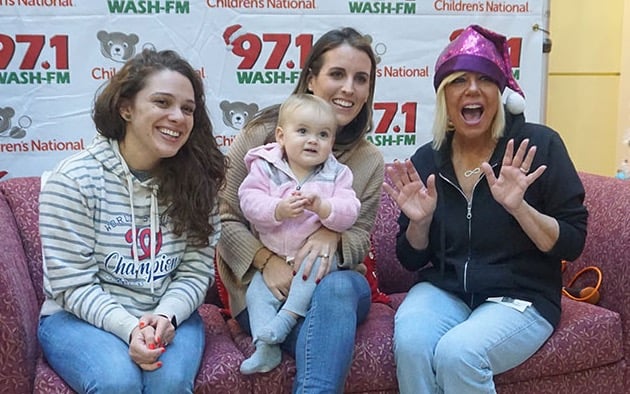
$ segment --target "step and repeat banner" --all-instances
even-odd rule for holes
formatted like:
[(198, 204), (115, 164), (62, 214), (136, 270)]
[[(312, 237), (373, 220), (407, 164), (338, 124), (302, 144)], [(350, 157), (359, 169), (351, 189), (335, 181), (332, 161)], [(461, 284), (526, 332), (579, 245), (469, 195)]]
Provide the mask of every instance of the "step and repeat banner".
[(432, 82), (435, 60), (454, 32), (475, 22), (503, 34), (509, 39), (511, 61), (515, 77), (525, 92), (527, 101), (526, 115), (529, 121), (541, 121), (547, 59), (542, 52), (544, 33), (540, 30), (547, 16), (545, 0), (478, 1), (474, 0), (409, 0), (385, 1), (294, 0), (0, 0), (0, 176), (11, 177), (39, 175), (65, 157), (83, 149), (96, 134), (90, 115), (95, 91), (120, 69), (125, 61), (144, 48), (174, 49), (190, 61), (205, 82), (208, 109), (211, 115), (218, 144), (226, 153), (245, 122), (260, 109), (282, 101), (293, 89), (305, 58), (313, 43), (326, 31), (349, 25), (369, 36), (378, 59), (374, 111), (374, 128), (367, 138), (380, 148), (387, 162), (408, 157), (422, 144), (429, 141), (435, 99)]

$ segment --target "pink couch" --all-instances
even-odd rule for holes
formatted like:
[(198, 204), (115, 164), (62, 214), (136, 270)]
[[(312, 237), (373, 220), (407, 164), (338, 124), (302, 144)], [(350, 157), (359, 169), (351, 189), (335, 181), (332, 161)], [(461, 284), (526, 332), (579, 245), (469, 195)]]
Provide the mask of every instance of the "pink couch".
[[(568, 278), (581, 267), (596, 263), (605, 274), (599, 306), (563, 299), (563, 313), (558, 329), (546, 344), (529, 360), (520, 367), (495, 377), (498, 393), (563, 393), (586, 392), (593, 394), (625, 393), (629, 375), (625, 359), (630, 357), (630, 289), (626, 281), (630, 276), (630, 183), (589, 174), (581, 174), (587, 191), (587, 203), (590, 213), (587, 244), (583, 254), (578, 261), (571, 263), (566, 274)], [(0, 182), (0, 317), (0, 392), (15, 393), (68, 393), (72, 392), (44, 361), (36, 337), (39, 306), (42, 301), (41, 247), (38, 232), (38, 206), (39, 178), (15, 178)], [(398, 212), (391, 200), (384, 194), (374, 233), (380, 289), (390, 295), (390, 304), (374, 303), (366, 322), (359, 327), (353, 362), (346, 386), (347, 393), (397, 393), (397, 387), (392, 349), (393, 318), (395, 309), (414, 280), (414, 275), (401, 268), (395, 257), (394, 248)], [(285, 354), (280, 366), (268, 374), (246, 376), (239, 374), (239, 365), (253, 350), (250, 337), (240, 330), (235, 321), (224, 316), (214, 286), (208, 294), (208, 302), (200, 308), (207, 327), (205, 355), (196, 382), (196, 393), (289, 393), (296, 368), (291, 357)]]

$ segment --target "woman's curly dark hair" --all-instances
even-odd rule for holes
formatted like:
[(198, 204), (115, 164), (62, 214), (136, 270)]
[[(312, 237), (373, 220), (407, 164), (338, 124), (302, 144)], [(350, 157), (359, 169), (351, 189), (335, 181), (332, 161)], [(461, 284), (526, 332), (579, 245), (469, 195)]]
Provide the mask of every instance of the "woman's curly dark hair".
[(211, 215), (217, 212), (217, 195), (224, 182), (226, 166), (226, 159), (218, 147), (214, 137), (212, 124), (206, 107), (203, 82), (192, 66), (175, 52), (170, 50), (157, 51), (145, 48), (141, 53), (132, 58), (114, 75), (96, 96), (92, 116), (98, 132), (105, 137), (119, 141), (123, 140), (126, 132), (125, 123), (120, 114), (121, 102), (133, 100), (137, 93), (144, 88), (148, 77), (154, 73), (163, 70), (170, 70), (180, 73), (191, 82), (195, 96), (194, 125), (188, 140), (174, 157), (162, 159), (152, 175), (159, 187), (158, 196), (159, 203), (168, 206), (164, 214), (172, 219), (175, 234), (180, 235), (185, 233), (192, 244), (198, 246), (207, 246), (215, 229), (210, 222)]

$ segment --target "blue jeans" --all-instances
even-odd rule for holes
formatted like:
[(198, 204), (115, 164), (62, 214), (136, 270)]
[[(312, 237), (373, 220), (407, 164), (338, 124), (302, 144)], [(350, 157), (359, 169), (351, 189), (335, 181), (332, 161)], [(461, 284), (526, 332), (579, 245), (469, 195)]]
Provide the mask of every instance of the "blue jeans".
[[(297, 371), (293, 388), (293, 393), (343, 393), (345, 382), (352, 360), (357, 326), (367, 318), (371, 303), (371, 292), (365, 276), (355, 271), (343, 270), (328, 273), (316, 287), (306, 318), (301, 319), (282, 345), (283, 349), (295, 357)], [(249, 332), (248, 312), (244, 310), (236, 318), (242, 328)]]
[(192, 393), (196, 375), (200, 365), (205, 343), (204, 323), (196, 311), (177, 327), (175, 338), (160, 357), (163, 366), (152, 372), (143, 371), (129, 356), (129, 346), (118, 337), (94, 326), (65, 311), (62, 311), (40, 319), (38, 335), (44, 354), (50, 366), (78, 393)]
[(493, 376), (518, 366), (536, 352), (553, 332), (553, 327), (531, 305), (523, 312), (492, 302), (486, 302), (472, 310), (459, 298), (426, 282), (421, 282), (411, 288), (395, 315), (394, 348), (400, 394), (433, 393), (495, 393)]

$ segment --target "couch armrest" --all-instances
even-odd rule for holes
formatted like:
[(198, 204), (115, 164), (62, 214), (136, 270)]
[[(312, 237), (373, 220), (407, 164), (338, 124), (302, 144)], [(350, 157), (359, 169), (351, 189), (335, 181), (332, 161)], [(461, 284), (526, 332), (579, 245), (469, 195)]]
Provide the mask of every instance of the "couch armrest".
[(0, 196), (0, 259), (0, 387), (8, 392), (32, 392), (32, 388), (36, 357), (40, 354), (36, 335), (39, 311), (39, 305), (27, 265), (27, 261), (20, 233), (11, 208), (2, 189)]
[[(619, 313), (623, 327), (624, 354), (630, 355), (630, 291), (630, 254), (628, 250), (630, 246), (630, 182), (582, 172), (580, 176), (586, 191), (585, 203), (589, 212), (586, 244), (582, 255), (575, 261), (568, 264), (564, 276), (565, 285), (583, 266), (595, 265), (603, 271), (603, 282), (600, 290), (601, 298), (598, 305), (605, 308)], [(596, 279), (595, 274), (582, 276), (576, 285), (593, 285)]]

